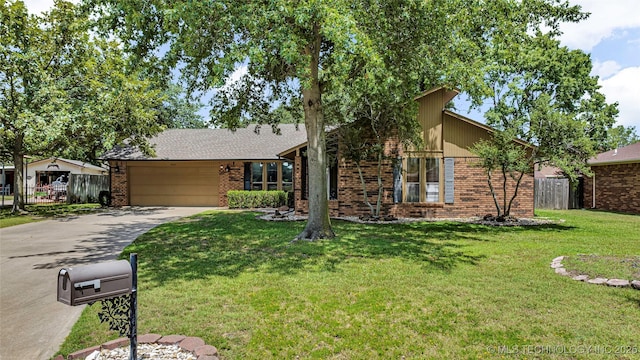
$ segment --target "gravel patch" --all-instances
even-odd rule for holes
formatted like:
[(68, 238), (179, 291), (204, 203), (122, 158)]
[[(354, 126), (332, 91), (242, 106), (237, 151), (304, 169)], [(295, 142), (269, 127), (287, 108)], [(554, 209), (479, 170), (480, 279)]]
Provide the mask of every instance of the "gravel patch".
[[(515, 220), (502, 222), (491, 220), (487, 220), (482, 217), (456, 218), (396, 218), (380, 220), (375, 220), (365, 219), (355, 216), (344, 216), (342, 217), (333, 217), (332, 219), (347, 221), (366, 224), (392, 224), (416, 222), (438, 222), (449, 221), (453, 222), (477, 224), (492, 226), (535, 226), (561, 223), (564, 222), (541, 218), (519, 218)], [(276, 211), (272, 209), (258, 210), (265, 213), (256, 217), (259, 219), (269, 221), (303, 221), (307, 220), (307, 216), (296, 215), (293, 210), (283, 211)]]

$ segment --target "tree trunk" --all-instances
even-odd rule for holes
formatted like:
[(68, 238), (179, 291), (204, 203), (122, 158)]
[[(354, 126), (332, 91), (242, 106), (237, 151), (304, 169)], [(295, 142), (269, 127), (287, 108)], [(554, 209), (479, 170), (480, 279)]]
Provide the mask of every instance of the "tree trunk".
[(23, 140), (23, 135), (19, 133), (16, 137), (13, 150), (14, 174), (14, 182), (13, 186), (14, 192), (14, 197), (13, 201), (12, 212), (25, 211), (25, 199), (24, 176), (23, 178), (24, 170), (24, 157), (22, 152)]
[(377, 180), (378, 194), (377, 198), (375, 216), (378, 217), (380, 216), (382, 199), (383, 193), (382, 172), (382, 168), (383, 154), (382, 152), (384, 148), (380, 146), (377, 160)]
[(517, 196), (519, 188), (520, 185), (524, 175), (524, 172), (521, 172), (516, 182), (514, 192), (509, 202), (509, 204), (505, 212), (505, 216), (510, 216), (510, 211), (512, 207), (514, 201)]
[(363, 175), (361, 167), (359, 162), (356, 162), (356, 165), (363, 190), (363, 197), (364, 203), (368, 206), (370, 210), (371, 216), (377, 216), (373, 207), (368, 199), (368, 194), (366, 184), (366, 182)]
[(305, 125), (308, 141), (309, 193), (308, 203), (309, 209), (308, 220), (305, 228), (295, 239), (312, 240), (335, 237), (330, 221), (328, 204), (326, 171), (327, 163), (325, 127), (321, 99), (321, 90), (319, 82), (319, 62), (321, 39), (318, 25), (314, 29), (314, 42), (308, 47), (307, 51), (310, 56), (310, 72), (311, 80), (309, 85), (304, 87), (302, 92), (305, 117)]
[(501, 210), (492, 182), (492, 173), (490, 170), (487, 172), (488, 178), (488, 185), (490, 189), (497, 212), (497, 217), (501, 217)]
[(505, 167), (503, 164), (502, 171), (502, 178), (503, 184), (502, 182), (503, 202), (503, 208), (502, 206), (503, 212), (503, 216), (509, 216), (508, 212), (507, 211), (507, 201), (508, 196), (507, 191), (507, 183), (508, 179)]

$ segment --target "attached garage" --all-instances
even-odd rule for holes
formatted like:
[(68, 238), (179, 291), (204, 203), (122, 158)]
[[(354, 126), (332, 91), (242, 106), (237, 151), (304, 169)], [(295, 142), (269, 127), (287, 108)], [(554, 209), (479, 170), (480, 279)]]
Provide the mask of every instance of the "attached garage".
[(128, 161), (127, 166), (129, 189), (129, 204), (137, 206), (218, 206), (219, 200), (219, 173), (217, 163), (213, 161)]

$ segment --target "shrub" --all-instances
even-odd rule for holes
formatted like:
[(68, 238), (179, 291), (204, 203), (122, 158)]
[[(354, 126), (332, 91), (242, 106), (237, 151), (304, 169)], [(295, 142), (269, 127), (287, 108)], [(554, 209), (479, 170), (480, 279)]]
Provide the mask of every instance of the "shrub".
[(279, 190), (265, 191), (246, 191), (232, 190), (227, 192), (228, 200), (228, 208), (273, 208), (287, 205), (287, 192)]

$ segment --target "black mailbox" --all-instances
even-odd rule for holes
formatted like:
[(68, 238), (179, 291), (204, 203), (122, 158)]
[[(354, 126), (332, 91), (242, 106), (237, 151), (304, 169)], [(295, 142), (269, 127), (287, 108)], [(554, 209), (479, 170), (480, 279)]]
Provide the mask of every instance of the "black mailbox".
[(57, 300), (65, 304), (74, 306), (103, 300), (132, 293), (132, 268), (129, 262), (125, 260), (121, 260), (76, 267), (64, 268), (59, 271), (58, 277)]

